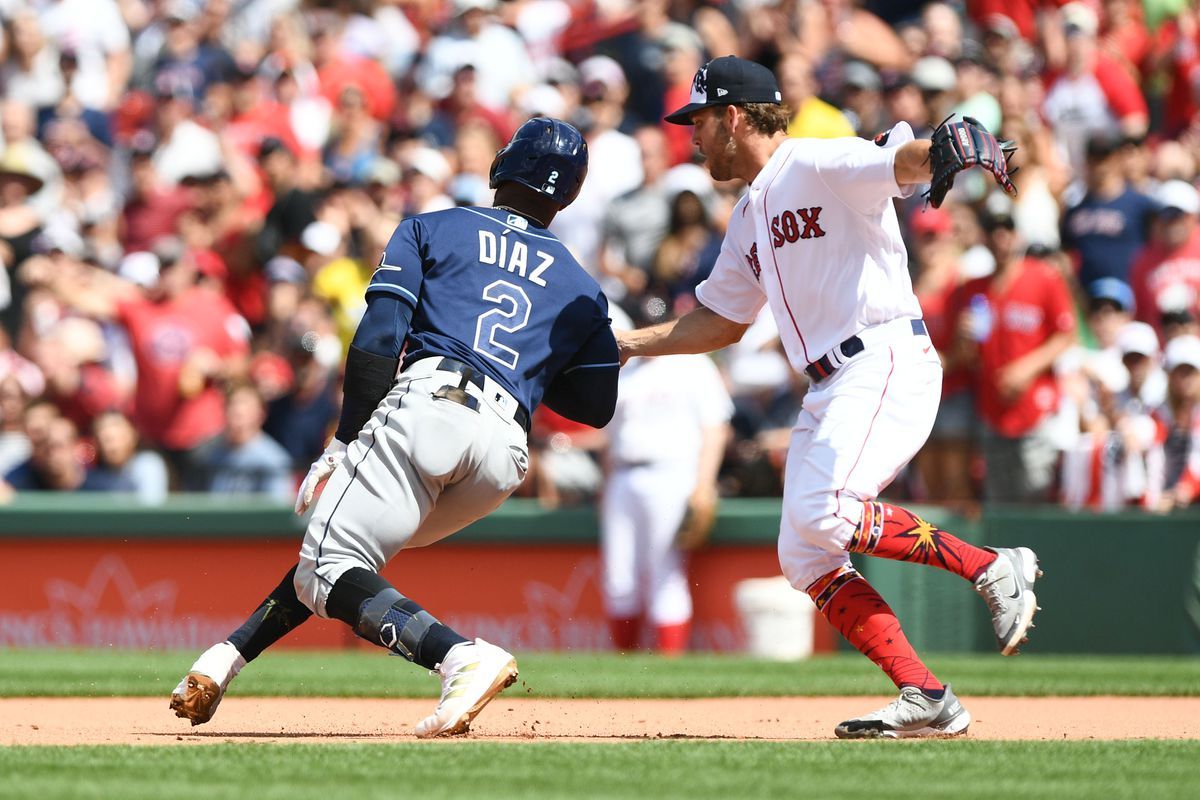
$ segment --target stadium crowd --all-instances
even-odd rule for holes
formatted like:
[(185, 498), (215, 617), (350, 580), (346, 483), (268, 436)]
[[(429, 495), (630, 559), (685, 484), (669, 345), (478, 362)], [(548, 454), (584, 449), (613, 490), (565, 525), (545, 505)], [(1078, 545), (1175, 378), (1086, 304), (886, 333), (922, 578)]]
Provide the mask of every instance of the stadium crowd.
[[(36, 490), (133, 492), (150, 504), (174, 490), (266, 494), (285, 502), (337, 423), (341, 364), (382, 246), (402, 217), (456, 205), (489, 205), (488, 170), (494, 153), (524, 119), (540, 114), (569, 120), (584, 132), (591, 152), (591, 171), (579, 198), (551, 227), (639, 325), (686, 311), (718, 253), (725, 221), (743, 185), (714, 184), (693, 160), (689, 129), (662, 124), (663, 111), (686, 103), (694, 71), (710, 57), (732, 53), (756, 59), (776, 71), (797, 137), (874, 136), (902, 120), (924, 137), (950, 113), (966, 113), (1019, 145), (1016, 201), (992, 193), (984, 176), (968, 174), (939, 210), (915, 197), (900, 204), (913, 282), (947, 371), (942, 408), (929, 443), (893, 491), (927, 502), (1060, 502), (1076, 508), (1171, 510), (1200, 496), (1200, 11), (1184, 0), (969, 0), (964, 2), (784, 0), (0, 0), (0, 497)], [(806, 386), (785, 362), (768, 312), (718, 360), (736, 408), (720, 484), (726, 495), (777, 495), (787, 439)], [(535, 470), (521, 491), (550, 505), (594, 498), (602, 482), (605, 436), (541, 410), (534, 421)]]

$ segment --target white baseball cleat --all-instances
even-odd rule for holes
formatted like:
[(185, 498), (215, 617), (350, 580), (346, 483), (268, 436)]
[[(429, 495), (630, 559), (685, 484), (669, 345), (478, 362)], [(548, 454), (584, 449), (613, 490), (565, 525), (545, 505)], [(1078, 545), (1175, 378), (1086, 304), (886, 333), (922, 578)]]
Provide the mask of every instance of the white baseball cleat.
[(1035, 582), (1042, 574), (1036, 554), (1028, 548), (1020, 547), (1015, 549), (993, 548), (998, 556), (975, 581), (975, 588), (987, 604), (991, 613), (998, 648), (1004, 656), (1017, 654), (1019, 646), (1028, 640), (1028, 632), (1033, 626), (1034, 613), (1039, 610), (1034, 589)]
[(415, 735), (420, 738), (466, 734), (474, 718), (496, 695), (516, 681), (518, 673), (516, 660), (509, 652), (477, 638), (474, 642), (464, 642), (452, 647), (444, 660), (435, 671), (442, 677), (441, 697), (433, 714), (416, 724)]
[(189, 719), (193, 726), (205, 723), (212, 718), (230, 682), (247, 663), (234, 646), (228, 642), (222, 642), (210, 648), (202, 654), (172, 692), (169, 708), (175, 712), (177, 717)]
[(962, 706), (947, 683), (942, 700), (936, 700), (924, 694), (917, 686), (906, 686), (901, 689), (898, 698), (883, 708), (856, 718), (842, 722), (835, 729), (835, 735), (842, 739), (871, 738), (947, 737), (966, 734), (971, 721), (970, 713)]

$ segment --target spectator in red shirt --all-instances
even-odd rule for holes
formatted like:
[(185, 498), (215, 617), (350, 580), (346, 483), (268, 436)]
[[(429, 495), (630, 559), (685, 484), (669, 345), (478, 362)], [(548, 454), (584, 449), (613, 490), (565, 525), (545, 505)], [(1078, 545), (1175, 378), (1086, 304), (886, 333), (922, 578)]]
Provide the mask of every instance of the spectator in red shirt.
[(1127, 136), (1141, 136), (1146, 133), (1149, 120), (1147, 104), (1135, 79), (1112, 57), (1101, 50), (1098, 40), (1098, 17), (1094, 11), (1081, 3), (1073, 2), (1063, 8), (1064, 31), (1066, 36), (1066, 66), (1049, 84), (1042, 110), (1054, 129), (1059, 142), (1067, 151), (1071, 165), (1078, 174), (1083, 174), (1086, 166), (1085, 145), (1091, 134), (1116, 130)]
[(46, 396), (58, 406), (64, 416), (72, 421), (80, 431), (90, 430), (95, 419), (105, 412), (124, 409), (127, 404), (127, 393), (104, 363), (108, 356), (101, 329), (94, 321), (77, 317), (71, 317), (59, 321), (38, 342), (36, 354), (38, 363), (46, 379)]
[(1200, 194), (1190, 183), (1180, 180), (1170, 180), (1161, 185), (1154, 196), (1160, 208), (1152, 239), (1136, 256), (1130, 274), (1130, 282), (1134, 289), (1138, 318), (1150, 323), (1162, 332), (1161, 311), (1182, 297), (1193, 318), (1200, 310), (1200, 228), (1196, 225), (1200, 212)]
[(127, 252), (147, 251), (156, 239), (174, 232), (179, 219), (191, 206), (191, 190), (178, 185), (172, 186), (161, 180), (152, 159), (155, 145), (154, 137), (148, 131), (141, 131), (133, 137), (130, 165), (131, 192), (120, 219), (121, 240)]
[(340, 26), (331, 25), (316, 32), (314, 39), (314, 65), (317, 69), (321, 95), (332, 105), (336, 106), (348, 88), (353, 88), (361, 94), (367, 112), (377, 120), (386, 120), (392, 115), (396, 104), (396, 88), (383, 66), (377, 61), (359, 56), (347, 50), (343, 45), (343, 31)]
[(1164, 22), (1156, 33), (1152, 60), (1167, 76), (1167, 90), (1162, 105), (1164, 117), (1165, 136), (1172, 138), (1179, 136), (1192, 122), (1198, 109), (1197, 80), (1200, 76), (1200, 12), (1186, 6), (1173, 18)]
[(1104, 49), (1114, 56), (1136, 80), (1141, 80), (1143, 67), (1150, 54), (1153, 44), (1149, 31), (1146, 25), (1141, 4), (1138, 0), (1105, 0), (1101, 39)]
[(1009, 209), (992, 208), (983, 218), (988, 244), (997, 264), (993, 275), (966, 282), (951, 300), (949, 314), (955, 337), (951, 350), (963, 362), (977, 363), (977, 409), (985, 424), (983, 440), (986, 465), (985, 499), (992, 502), (1026, 502), (1047, 500), (1055, 472), (1058, 451), (1048, 435), (1045, 423), (1058, 407), (1059, 394), (1052, 368), (1056, 359), (1071, 346), (1075, 338), (1075, 320), (1070, 290), (1065, 280), (1050, 264), (1025, 256)]
[(949, 206), (915, 211), (909, 218), (912, 261), (918, 265), (914, 286), (931, 339), (943, 359), (942, 398), (930, 437), (916, 457), (927, 499), (933, 502), (971, 503), (975, 493), (971, 479), (971, 465), (977, 446), (974, 392), (969, 352), (966, 359), (961, 359), (953, 346), (954, 340), (953, 320), (948, 319), (949, 305), (963, 282), (962, 251), (955, 238), (955, 224)]
[[(46, 270), (30, 276), (33, 281), (46, 284), (62, 301), (84, 313), (102, 319), (115, 319), (126, 328), (139, 372), (132, 416), (140, 434), (163, 451), (184, 489), (197, 489), (205, 449), (225, 428), (224, 399), (220, 384), (244, 374), (248, 355), (249, 326), (224, 297), (209, 287), (197, 285), (198, 270), (189, 253), (155, 273), (156, 258), (136, 253), (141, 270), (119, 269), (138, 283), (80, 263), (73, 269)], [(127, 255), (124, 267), (132, 263)]]
[(1037, 17), (1043, 9), (1062, 4), (1053, 0), (968, 0), (967, 5), (968, 16), (983, 29), (998, 28), (1001, 24), (1000, 17), (1006, 23), (1014, 28), (1021, 38), (1031, 42), (1037, 40)]

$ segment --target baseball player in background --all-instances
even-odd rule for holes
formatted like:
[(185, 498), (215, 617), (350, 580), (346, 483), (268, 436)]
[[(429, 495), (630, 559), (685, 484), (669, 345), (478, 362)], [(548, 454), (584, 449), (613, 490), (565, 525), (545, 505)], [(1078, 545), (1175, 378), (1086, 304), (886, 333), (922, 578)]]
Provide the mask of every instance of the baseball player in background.
[[(707, 356), (685, 355), (654, 359), (633, 359), (621, 370), (616, 410), (608, 428), (608, 473), (601, 502), (601, 547), (605, 609), (615, 646), (624, 652), (638, 648), (643, 622), (653, 627), (657, 651), (669, 655), (681, 654), (687, 647), (692, 616), (692, 602), (686, 570), (688, 552), (703, 543), (717, 505), (717, 474), (729, 435), (733, 404), (716, 367)], [(613, 309), (614, 330), (633, 328), (632, 323), (621, 324), (617, 308)], [(648, 302), (666, 303), (657, 297)]]
[(558, 211), (574, 200), (587, 172), (587, 148), (578, 130), (561, 121), (536, 117), (523, 124), (491, 164), (491, 185), (496, 191), (493, 208), (457, 208), (408, 218), (397, 227), (366, 290), (367, 307), (347, 357), (339, 430), (300, 488), (295, 511), (303, 514), (324, 482), (296, 565), (239, 630), (201, 655), (172, 695), (171, 708), (196, 724), (209, 720), (230, 681), (246, 663), (314, 613), (348, 623), (360, 637), (441, 675), (442, 693), (435, 711), (415, 726), (419, 738), (464, 733), (477, 713), (518, 675), (513, 655), (481, 639), (469, 640), (442, 623), (378, 574), (401, 549), (434, 543), (496, 509), (523, 479), (528, 463), (527, 437), (530, 413), (542, 402), (566, 417), (600, 428), (611, 419), (616, 398), (618, 361), (605, 295), (547, 227)]
[(930, 201), (939, 206), (957, 171), (976, 165), (987, 166), (1006, 191), (1015, 192), (1007, 173), (1008, 148), (971, 120), (942, 123), (932, 140), (915, 140), (906, 122), (871, 141), (860, 139), (787, 139), (788, 113), (770, 70), (731, 55), (711, 61), (696, 73), (690, 103), (666, 118), (668, 122), (694, 126), (693, 140), (715, 180), (743, 179), (750, 187), (734, 208), (717, 263), (696, 293), (701, 305), (678, 320), (618, 335), (622, 358), (712, 351), (739, 340), (764, 303), (771, 306), (790, 362), (812, 380), (793, 432), (787, 461), (778, 551), (783, 573), (855, 647), (879, 666), (900, 689), (899, 698), (880, 710), (842, 722), (834, 731), (841, 738), (953, 735), (966, 732), (971, 716), (949, 689), (923, 665), (887, 604), (851, 565), (849, 552), (938, 566), (971, 581), (988, 604), (1001, 652), (1014, 654), (1033, 622), (1037, 560), (1030, 549), (985, 549), (966, 543), (906, 510), (875, 499), (926, 440), (938, 408), (942, 369), (928, 336), (910, 282), (906, 252), (892, 200), (931, 180)]

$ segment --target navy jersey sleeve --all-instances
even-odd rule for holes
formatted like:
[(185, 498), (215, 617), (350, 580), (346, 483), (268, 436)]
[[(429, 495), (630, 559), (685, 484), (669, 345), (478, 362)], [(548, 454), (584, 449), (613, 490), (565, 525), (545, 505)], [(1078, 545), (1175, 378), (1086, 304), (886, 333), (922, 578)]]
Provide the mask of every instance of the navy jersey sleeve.
[(578, 422), (599, 428), (607, 424), (615, 411), (619, 367), (619, 354), (615, 338), (608, 320), (597, 327), (572, 358), (549, 384), (543, 397), (543, 402), (558, 414)]
[(375, 292), (386, 292), (402, 299), (415, 309), (418, 303), (429, 257), (428, 246), (428, 232), (418, 216), (403, 220), (397, 227), (388, 243), (366, 290), (368, 296)]

